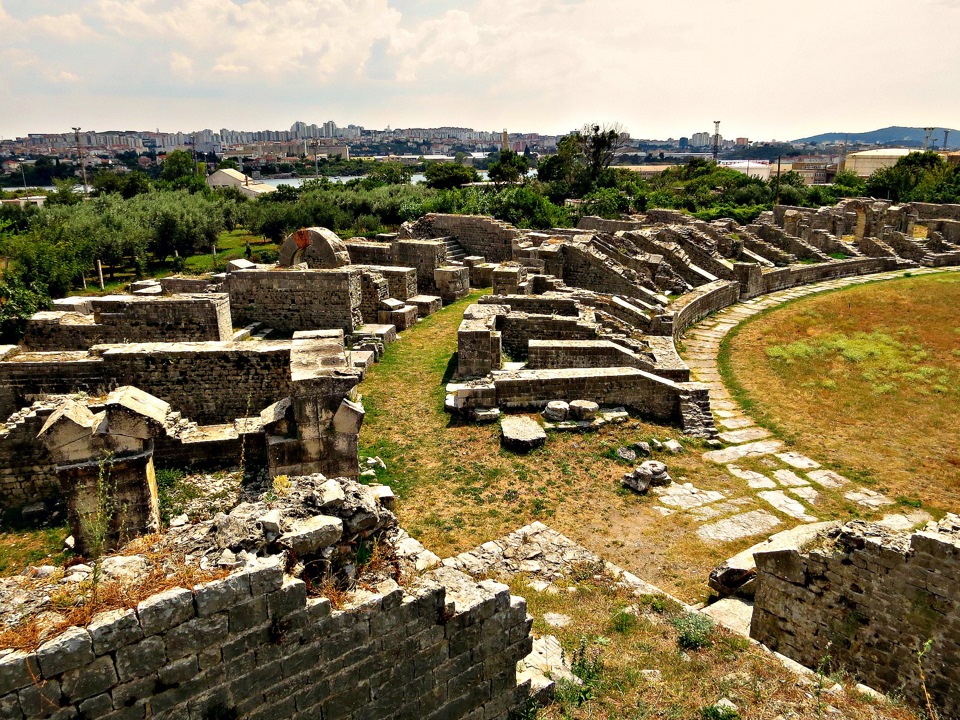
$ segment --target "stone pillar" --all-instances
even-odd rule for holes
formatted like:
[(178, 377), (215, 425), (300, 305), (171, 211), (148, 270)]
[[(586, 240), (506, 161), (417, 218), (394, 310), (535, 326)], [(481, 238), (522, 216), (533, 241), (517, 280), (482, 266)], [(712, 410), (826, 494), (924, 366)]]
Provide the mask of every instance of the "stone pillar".
[[(160, 531), (158, 494), (153, 462), (154, 439), (164, 433), (169, 404), (135, 388), (123, 386), (109, 395), (100, 412), (94, 414), (83, 401), (70, 401), (53, 413), (40, 431), (39, 437), (53, 456), (66, 501), (71, 529), (80, 552), (106, 551), (141, 535)], [(103, 530), (106, 537), (97, 537)]]
[(754, 297), (763, 293), (762, 267), (756, 263), (734, 263), (734, 271), (737, 279), (741, 286), (740, 293), (740, 300), (747, 299)]

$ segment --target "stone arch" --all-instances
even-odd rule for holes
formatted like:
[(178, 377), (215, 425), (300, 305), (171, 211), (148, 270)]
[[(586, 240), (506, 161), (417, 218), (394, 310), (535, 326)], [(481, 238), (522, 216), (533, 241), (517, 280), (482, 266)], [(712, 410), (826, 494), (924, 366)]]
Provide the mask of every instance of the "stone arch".
[(311, 227), (297, 230), (286, 237), (279, 251), (279, 266), (288, 267), (305, 262), (310, 269), (329, 269), (338, 268), (350, 264), (349, 254), (343, 241), (330, 229), (319, 227)]

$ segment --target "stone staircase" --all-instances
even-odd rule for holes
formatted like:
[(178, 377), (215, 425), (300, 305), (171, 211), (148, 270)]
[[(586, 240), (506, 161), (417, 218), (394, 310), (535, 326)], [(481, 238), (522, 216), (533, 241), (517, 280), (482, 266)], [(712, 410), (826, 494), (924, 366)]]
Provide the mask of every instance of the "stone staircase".
[(448, 264), (462, 265), (464, 258), (468, 257), (468, 253), (455, 237), (445, 237), (444, 242), (446, 248)]

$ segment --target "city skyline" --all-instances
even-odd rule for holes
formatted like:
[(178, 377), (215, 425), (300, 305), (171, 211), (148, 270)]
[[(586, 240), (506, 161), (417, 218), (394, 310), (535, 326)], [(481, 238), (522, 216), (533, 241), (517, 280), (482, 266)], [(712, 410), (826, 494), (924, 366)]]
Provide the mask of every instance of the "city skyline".
[(960, 50), (950, 43), (927, 43), (906, 62), (890, 48), (927, 35), (929, 27), (960, 27), (960, 0), (920, 0), (916, 3), (851, 1), (839, 6), (819, 0), (804, 5), (802, 16), (753, 0), (737, 0), (722, 7), (700, 0), (642, 5), (626, 0), (510, 3), (505, 0), (356, 0), (348, 5), (336, 0), (169, 0), (34, 0), (29, 3), (0, 0), (0, 30), (5, 38), (0, 94), (16, 100), (0, 105), (0, 136), (63, 132), (71, 128), (188, 131), (203, 128), (285, 129), (294, 119), (319, 124), (331, 118), (369, 128), (464, 126), (481, 130), (562, 134), (587, 122), (619, 122), (633, 137), (662, 138), (707, 130), (721, 117), (723, 135), (784, 140), (827, 131), (867, 129), (884, 125), (952, 126), (960, 112), (960, 96), (945, 91), (945, 80), (960, 71)]

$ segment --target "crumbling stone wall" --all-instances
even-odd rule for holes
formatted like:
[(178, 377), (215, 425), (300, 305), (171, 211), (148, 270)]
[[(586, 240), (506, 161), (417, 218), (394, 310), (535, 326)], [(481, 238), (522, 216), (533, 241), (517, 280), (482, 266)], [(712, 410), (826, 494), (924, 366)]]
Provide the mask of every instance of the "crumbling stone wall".
[(488, 216), (459, 215), (430, 213), (415, 222), (404, 223), (400, 231), (400, 237), (404, 239), (452, 237), (457, 239), (469, 255), (481, 256), (492, 262), (501, 262), (513, 259), (513, 242), (521, 237), (520, 231), (512, 225)]
[(83, 391), (93, 396), (102, 395), (121, 385), (133, 385), (171, 404), (186, 416), (202, 424), (227, 422), (256, 412), (290, 393), (291, 341), (263, 341), (259, 342), (163, 343), (96, 346), (88, 353), (77, 353), (65, 357), (63, 353), (34, 353), (15, 355), (0, 360), (0, 417), (6, 417), (45, 395), (62, 395)]
[(228, 274), (224, 283), (224, 289), (229, 295), (235, 323), (239, 326), (260, 322), (265, 326), (285, 333), (313, 329), (341, 329), (348, 335), (362, 324), (361, 305), (361, 270), (348, 267), (335, 270), (244, 270)]
[(563, 266), (562, 278), (566, 284), (600, 293), (633, 296), (638, 295), (642, 297), (646, 289), (641, 276), (635, 271), (616, 262), (608, 256), (602, 254), (586, 245), (578, 244), (567, 244), (562, 246)]
[(594, 216), (583, 216), (578, 223), (577, 229), (608, 233), (615, 233), (621, 231), (636, 230), (642, 228), (645, 224), (643, 220), (614, 220), (606, 219)]
[(531, 651), (525, 601), (510, 595), (507, 586), (489, 580), (478, 583), (452, 569), (436, 570), (412, 586), (370, 595), (344, 610), (335, 610), (325, 598), (308, 598), (305, 582), (285, 576), (276, 558), (214, 582), (191, 589), (179, 588), (153, 596), (132, 609), (101, 613), (87, 628), (73, 627), (31, 653), (14, 652), (0, 657), (0, 716), (14, 720), (54, 717), (94, 717), (109, 720), (138, 717), (165, 718), (209, 717), (266, 718), (486, 718), (504, 720), (528, 688), (517, 686), (516, 663)]
[(28, 322), (24, 339), (24, 345), (36, 350), (85, 349), (97, 344), (158, 341), (177, 342), (228, 341), (232, 335), (230, 304), (228, 295), (210, 293), (166, 297), (121, 295), (84, 299), (91, 311), (87, 314), (56, 309), (35, 314)]
[(432, 240), (402, 240), (394, 243), (394, 262), (399, 265), (416, 269), (418, 289), (421, 292), (430, 292), (435, 289), (435, 271), (446, 264), (447, 253), (446, 246), (442, 241)]
[(364, 269), (361, 275), (361, 312), (364, 323), (376, 323), (381, 302), (385, 301), (389, 296), (389, 286), (387, 281), (380, 273)]
[(914, 534), (893, 532), (858, 520), (831, 531), (806, 546), (755, 553), (758, 581), (750, 636), (809, 667), (817, 667), (827, 655), (870, 686), (885, 691), (904, 691), (909, 701), (923, 703), (916, 653), (932, 640), (923, 662), (927, 688), (942, 717), (960, 716), (960, 665), (957, 648), (960, 641), (960, 596), (956, 579), (960, 570), (960, 518), (949, 514), (941, 523)]
[(835, 278), (878, 273), (896, 269), (902, 265), (897, 258), (857, 258), (814, 265), (792, 265), (788, 267), (767, 270), (762, 273), (763, 286), (766, 293)]

